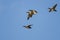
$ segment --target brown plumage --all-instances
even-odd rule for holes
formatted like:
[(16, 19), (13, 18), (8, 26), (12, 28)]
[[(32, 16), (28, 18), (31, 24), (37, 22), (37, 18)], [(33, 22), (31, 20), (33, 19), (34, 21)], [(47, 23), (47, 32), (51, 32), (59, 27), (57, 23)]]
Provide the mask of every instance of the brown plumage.
[(56, 4), (51, 8), (49, 8), (49, 12), (53, 11), (57, 11), (56, 8), (57, 4)]
[(31, 11), (32, 14), (34, 14), (38, 12), (35, 10), (28, 10)]
[(27, 12), (28, 14), (27, 20), (29, 20), (29, 17), (30, 19), (33, 15), (37, 13), (37, 11), (35, 10), (29, 10), (29, 12)]

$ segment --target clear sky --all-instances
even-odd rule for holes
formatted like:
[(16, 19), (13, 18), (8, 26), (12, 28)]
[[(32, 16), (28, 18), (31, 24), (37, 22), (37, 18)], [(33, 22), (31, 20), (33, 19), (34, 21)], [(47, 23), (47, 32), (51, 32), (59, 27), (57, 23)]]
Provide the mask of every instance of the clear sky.
[[(0, 40), (60, 40), (60, 0), (0, 0)], [(31, 9), (32, 9), (39, 11), (37, 12), (39, 13), (33, 16), (33, 17), (28, 20), (27, 19), (27, 13), (26, 12)], [(58, 4), (56, 8), (57, 12), (50, 12), (49, 14), (48, 10), (49, 12), (48, 8), (51, 7), (57, 3)], [(33, 24), (32, 29), (27, 29), (22, 26), (27, 25), (28, 24)]]

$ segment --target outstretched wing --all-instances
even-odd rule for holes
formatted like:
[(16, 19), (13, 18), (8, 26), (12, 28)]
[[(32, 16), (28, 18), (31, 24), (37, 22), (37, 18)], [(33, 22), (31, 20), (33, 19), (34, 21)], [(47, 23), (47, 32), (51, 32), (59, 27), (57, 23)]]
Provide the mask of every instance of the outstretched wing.
[(28, 11), (32, 11), (34, 10), (30, 10)]
[(25, 12), (28, 13), (30, 12)]
[(32, 14), (29, 13), (27, 19), (28, 21), (31, 16), (32, 18)]
[(28, 29), (31, 29), (32, 24), (27, 25), (23, 26), (24, 27)]
[(28, 21), (30, 17), (28, 15), (27, 19)]
[(31, 24), (27, 26), (32, 26), (32, 24)]
[(34, 11), (37, 13), (37, 11), (35, 9)]
[(49, 12), (51, 12), (51, 9), (49, 9)]
[(56, 8), (57, 4), (56, 4), (52, 7), (55, 8)]

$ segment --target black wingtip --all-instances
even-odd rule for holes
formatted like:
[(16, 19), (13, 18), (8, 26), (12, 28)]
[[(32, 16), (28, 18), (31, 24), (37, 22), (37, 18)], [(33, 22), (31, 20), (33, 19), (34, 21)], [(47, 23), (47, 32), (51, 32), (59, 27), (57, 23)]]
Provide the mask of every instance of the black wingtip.
[(22, 26), (25, 27), (27, 26)]
[(29, 20), (29, 17), (26, 19)]
[(31, 11), (33, 10), (28, 10)]
[(57, 10), (53, 10), (56, 12), (57, 12)]
[(50, 9), (49, 7), (48, 9)]
[(47, 12), (52, 12), (50, 10)]
[(57, 4), (58, 3), (54, 4), (57, 5)]

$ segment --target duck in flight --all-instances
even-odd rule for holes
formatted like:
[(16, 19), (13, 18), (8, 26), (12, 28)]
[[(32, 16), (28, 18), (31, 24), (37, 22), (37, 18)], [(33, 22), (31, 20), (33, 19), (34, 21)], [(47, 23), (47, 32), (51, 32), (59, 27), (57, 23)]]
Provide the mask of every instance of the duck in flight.
[(50, 13), (52, 11), (57, 11), (56, 8), (57, 4), (55, 4), (52, 8), (48, 8)]
[(31, 26), (31, 24), (29, 25), (23, 26), (26, 27), (24, 28), (31, 29), (32, 24)]
[(38, 12), (35, 10), (30, 10), (27, 12), (28, 14), (27, 20), (29, 20), (29, 18), (30, 18), (35, 14)]

